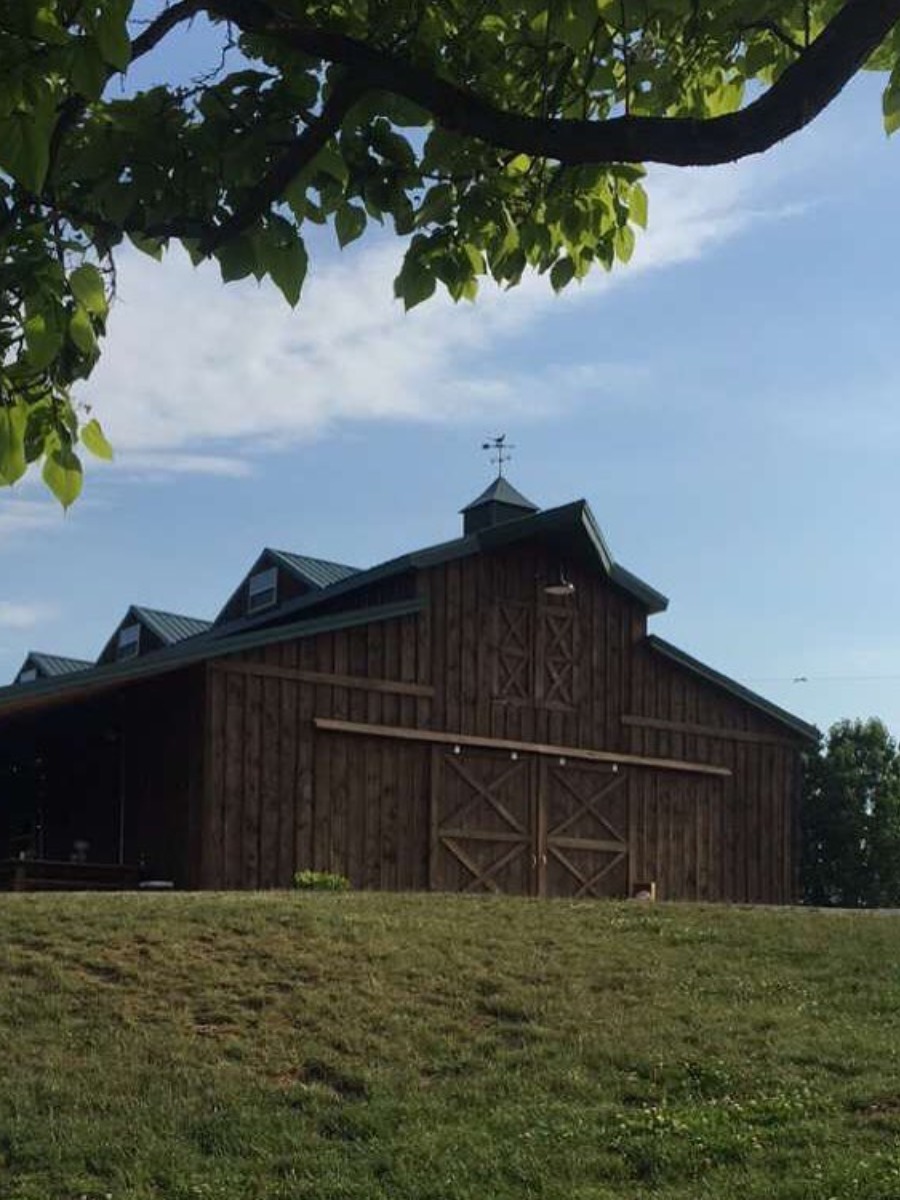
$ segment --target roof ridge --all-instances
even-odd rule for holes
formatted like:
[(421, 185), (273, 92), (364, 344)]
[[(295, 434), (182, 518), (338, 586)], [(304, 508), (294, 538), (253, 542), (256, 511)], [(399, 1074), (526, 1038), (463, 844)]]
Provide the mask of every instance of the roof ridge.
[(268, 546), (264, 548), (264, 552), (290, 557), (307, 559), (307, 560), (334, 566), (353, 571), (359, 571), (362, 569), (352, 565), (329, 558), (324, 558), (318, 555), (313, 555), (303, 552), (280, 549), (275, 547)]
[(143, 605), (131, 604), (130, 610), (142, 613), (176, 618), (193, 621), (200, 623), (210, 624), (213, 623), (206, 618), (195, 617), (185, 613), (166, 609), (159, 609)]

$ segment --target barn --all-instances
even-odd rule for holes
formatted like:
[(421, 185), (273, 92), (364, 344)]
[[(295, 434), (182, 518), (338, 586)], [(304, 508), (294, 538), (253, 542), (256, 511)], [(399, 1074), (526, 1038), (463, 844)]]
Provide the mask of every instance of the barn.
[(816, 743), (817, 730), (648, 631), (648, 621), (668, 605), (664, 596), (616, 562), (586, 500), (541, 511), (500, 475), (463, 511), (461, 536), (365, 569), (273, 549), (263, 550), (212, 622), (131, 605), (94, 664), (31, 652), (13, 684), (0, 691), (0, 887), (121, 887), (139, 883), (217, 889), (286, 887), (301, 868), (341, 872), (358, 888), (496, 892), (541, 896), (619, 897), (650, 889), (664, 899), (786, 903), (795, 895), (796, 832), (803, 757)]

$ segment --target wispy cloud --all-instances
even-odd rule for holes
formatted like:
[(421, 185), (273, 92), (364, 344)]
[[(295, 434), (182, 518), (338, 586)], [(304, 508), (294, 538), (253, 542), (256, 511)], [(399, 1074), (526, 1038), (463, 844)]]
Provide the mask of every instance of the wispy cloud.
[(63, 511), (58, 505), (49, 500), (24, 500), (18, 492), (7, 488), (0, 488), (0, 545), (62, 525)]
[(0, 600), (0, 628), (4, 628), (16, 630), (24, 630), (33, 628), (55, 618), (59, 613), (55, 606), (43, 603), (15, 602)]
[(160, 266), (135, 253), (122, 257), (117, 301), (105, 358), (85, 392), (121, 453), (121, 468), (132, 474), (165, 471), (240, 475), (250, 470), (246, 454), (319, 436), (337, 423), (362, 420), (464, 421), (502, 416), (514, 408), (521, 418), (558, 411), (562, 396), (575, 404), (587, 394), (615, 394), (640, 380), (636, 364), (596, 361), (594, 347), (586, 347), (583, 362), (557, 361), (550, 347), (542, 371), (515, 378), (491, 364), (495, 348), (535, 334), (542, 319), (566, 306), (603, 305), (610, 290), (633, 283), (646, 273), (698, 258), (765, 215), (751, 207), (754, 171), (746, 166), (703, 172), (656, 171), (651, 187), (652, 223), (628, 268), (596, 277), (556, 298), (546, 280), (532, 277), (508, 294), (488, 286), (475, 306), (455, 306), (442, 296), (406, 316), (392, 297), (392, 283), (402, 246), (383, 242), (338, 258), (328, 258), (309, 283), (299, 309), (292, 313), (271, 286), (245, 282), (224, 287), (213, 267), (196, 270), (176, 251)]
[(241, 458), (214, 454), (172, 453), (165, 451), (136, 452), (127, 450), (117, 456), (117, 464), (127, 471), (126, 478), (130, 480), (152, 481), (166, 479), (173, 475), (200, 474), (223, 477), (240, 478), (253, 474), (251, 465)]

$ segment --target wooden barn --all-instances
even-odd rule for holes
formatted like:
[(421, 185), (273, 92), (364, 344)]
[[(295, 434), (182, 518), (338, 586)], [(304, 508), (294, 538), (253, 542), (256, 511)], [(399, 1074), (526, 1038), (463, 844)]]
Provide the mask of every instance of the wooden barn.
[(497, 891), (540, 896), (624, 896), (653, 887), (660, 898), (786, 903), (794, 896), (795, 832), (803, 755), (814, 743), (817, 730), (647, 632), (649, 618), (666, 607), (666, 598), (615, 562), (586, 501), (540, 511), (501, 477), (464, 510), (461, 537), (364, 570), (271, 549), (263, 552), (212, 624), (132, 606), (94, 665), (59, 659), (59, 671), (42, 670), (55, 656), (30, 655), (15, 684), (0, 690), (0, 885), (17, 887), (122, 886), (141, 880), (187, 888), (289, 887), (294, 871), (306, 868), (344, 873), (356, 888)]

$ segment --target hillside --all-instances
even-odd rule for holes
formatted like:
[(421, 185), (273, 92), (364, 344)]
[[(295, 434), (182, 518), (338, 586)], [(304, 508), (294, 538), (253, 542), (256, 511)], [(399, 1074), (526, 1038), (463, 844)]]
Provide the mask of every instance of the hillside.
[(5, 1200), (313, 1200), (568, 1200), (886, 1198), (900, 1197), (900, 918), (799, 912), (417, 896), (235, 894), (231, 895), (11, 896), (0, 897), (0, 1048), (0, 1196)]

